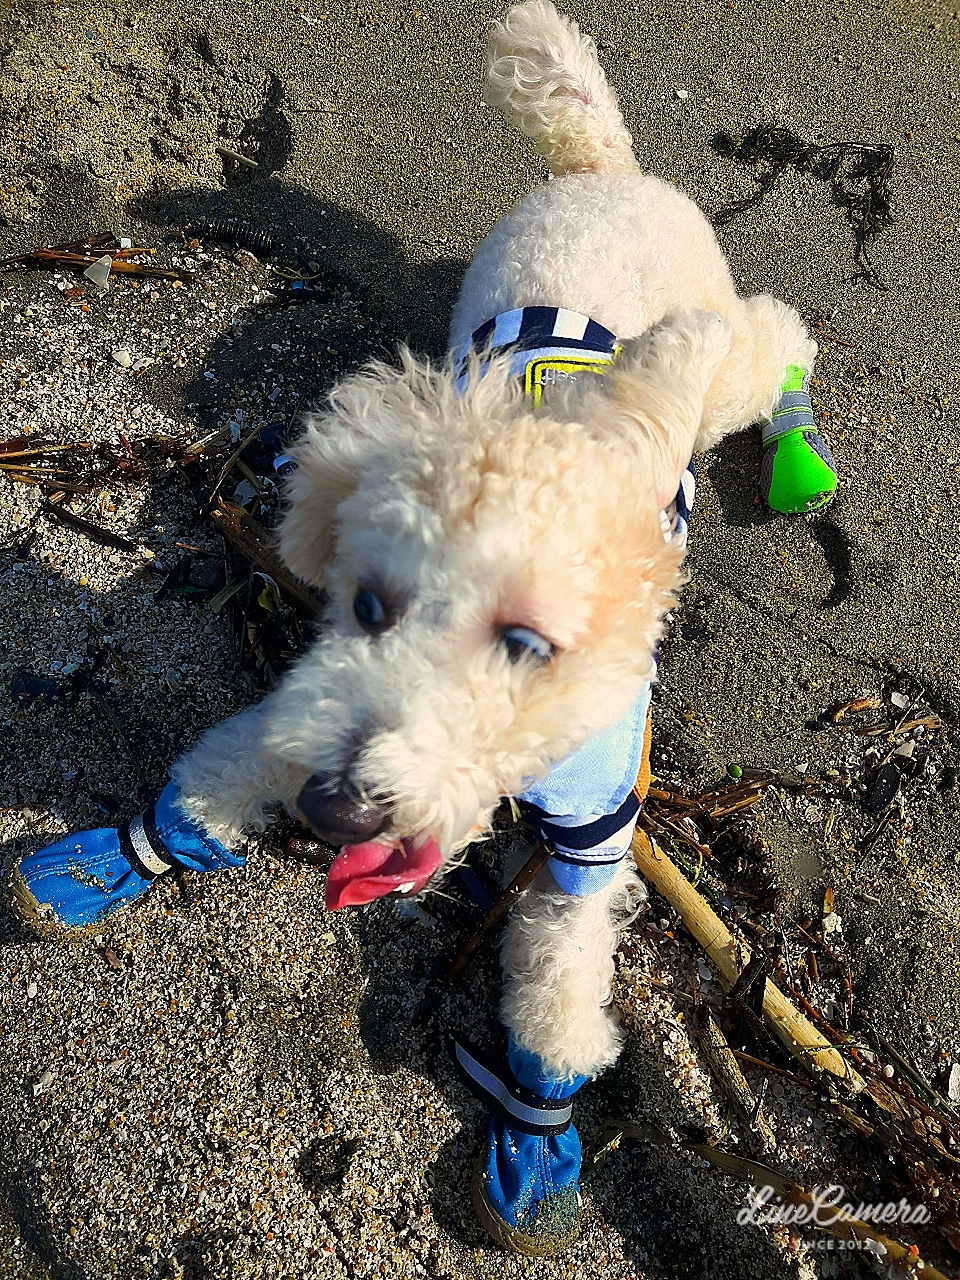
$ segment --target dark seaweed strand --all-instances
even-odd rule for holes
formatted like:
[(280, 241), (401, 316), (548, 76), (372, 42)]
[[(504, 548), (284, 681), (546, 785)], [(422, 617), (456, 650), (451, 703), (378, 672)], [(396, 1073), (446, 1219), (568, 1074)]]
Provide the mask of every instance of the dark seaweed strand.
[(216, 240), (236, 248), (246, 249), (261, 256), (267, 257), (275, 253), (277, 245), (276, 238), (272, 233), (241, 219), (224, 219), (213, 222), (205, 222), (189, 229), (190, 233), (203, 240)]
[(718, 133), (711, 144), (717, 154), (751, 166), (765, 166), (756, 174), (757, 190), (749, 196), (717, 211), (712, 220), (715, 227), (726, 225), (741, 213), (760, 203), (790, 166), (830, 183), (833, 203), (844, 211), (855, 238), (855, 255), (862, 277), (879, 289), (887, 288), (869, 254), (868, 246), (892, 221), (890, 182), (894, 159), (894, 147), (888, 144), (861, 144), (849, 142), (809, 145), (790, 129), (764, 125), (749, 130), (738, 144), (729, 133)]

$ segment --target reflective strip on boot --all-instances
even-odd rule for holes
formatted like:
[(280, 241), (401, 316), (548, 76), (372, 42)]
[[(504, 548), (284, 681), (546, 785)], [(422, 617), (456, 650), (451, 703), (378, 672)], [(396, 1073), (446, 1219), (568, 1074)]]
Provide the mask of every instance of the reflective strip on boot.
[(155, 823), (155, 809), (151, 809), (119, 827), (117, 832), (121, 852), (132, 868), (142, 879), (151, 881), (179, 864), (166, 848), (161, 839)]
[(811, 400), (808, 389), (809, 373), (798, 366), (789, 366), (779, 401), (772, 412), (771, 421), (762, 423), (762, 444), (765, 449), (777, 439), (793, 430), (814, 431), (815, 425)]
[(450, 1046), (452, 1057), (460, 1075), (467, 1087), (507, 1123), (525, 1133), (537, 1136), (550, 1136), (564, 1133), (571, 1124), (573, 1107), (571, 1098), (555, 1100), (545, 1099), (527, 1089), (518, 1082), (505, 1059), (496, 1059), (466, 1042), (451, 1037)]

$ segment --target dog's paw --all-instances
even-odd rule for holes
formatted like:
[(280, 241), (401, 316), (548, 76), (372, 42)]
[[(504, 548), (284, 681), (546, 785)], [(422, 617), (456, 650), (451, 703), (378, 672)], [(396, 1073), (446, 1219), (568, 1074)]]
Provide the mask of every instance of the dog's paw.
[(718, 366), (730, 351), (733, 337), (732, 324), (718, 312), (695, 311), (670, 312), (639, 337), (623, 345), (623, 358), (631, 362), (638, 368), (666, 377), (672, 382), (684, 381), (695, 376), (704, 386), (711, 380)]

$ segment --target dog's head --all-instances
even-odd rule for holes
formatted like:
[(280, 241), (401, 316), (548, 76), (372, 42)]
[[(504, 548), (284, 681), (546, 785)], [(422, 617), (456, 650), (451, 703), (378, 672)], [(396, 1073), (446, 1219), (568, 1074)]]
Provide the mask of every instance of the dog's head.
[(361, 903), (393, 891), (418, 892), (451, 854), (482, 834), (501, 795), (516, 795), (625, 713), (651, 674), (653, 651), (679, 578), (682, 548), (665, 540), (659, 513), (675, 493), (699, 424), (705, 390), (730, 343), (726, 322), (698, 313), (672, 318), (629, 345), (598, 387), (563, 404), (530, 413), (503, 360), (494, 360), (457, 395), (449, 368), (433, 369), (404, 354), (399, 370), (378, 364), (339, 385), (298, 446), (281, 546), (291, 570), (330, 594), (326, 630), (277, 691), (267, 730), (268, 745), (309, 779), (296, 802), (318, 833), (345, 847), (330, 871), (328, 905)]

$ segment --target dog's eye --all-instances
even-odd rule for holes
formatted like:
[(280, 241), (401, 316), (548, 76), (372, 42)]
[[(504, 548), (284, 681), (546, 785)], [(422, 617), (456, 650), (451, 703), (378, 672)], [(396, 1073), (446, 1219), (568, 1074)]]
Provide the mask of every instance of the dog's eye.
[(511, 662), (515, 663), (526, 657), (531, 658), (538, 664), (546, 663), (553, 656), (554, 650), (553, 645), (545, 638), (531, 629), (519, 626), (506, 628), (501, 634), (501, 641), (505, 647)]
[(387, 612), (380, 600), (373, 591), (368, 588), (360, 588), (355, 595), (353, 608), (355, 616), (359, 624), (366, 629), (373, 631), (378, 631), (383, 629), (388, 625)]

